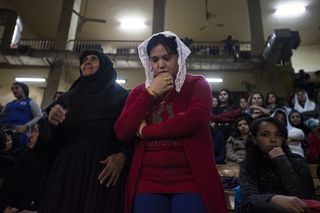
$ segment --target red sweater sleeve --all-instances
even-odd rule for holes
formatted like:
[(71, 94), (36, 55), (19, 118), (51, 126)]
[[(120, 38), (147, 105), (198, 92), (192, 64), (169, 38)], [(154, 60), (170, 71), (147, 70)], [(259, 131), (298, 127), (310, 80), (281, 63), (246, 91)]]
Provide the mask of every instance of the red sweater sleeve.
[(189, 103), (188, 109), (184, 112), (180, 112), (174, 117), (157, 124), (152, 124), (145, 127), (142, 131), (142, 136), (146, 139), (166, 139), (186, 136), (191, 135), (201, 128), (206, 125), (209, 126), (210, 118), (210, 110), (212, 106), (212, 99), (211, 90), (209, 85), (207, 81), (203, 78), (198, 78), (200, 79), (193, 84), (195, 85), (185, 85), (191, 89), (187, 92), (192, 96)]
[(320, 142), (316, 135), (312, 132), (310, 132), (307, 137), (308, 145), (308, 150), (309, 148), (308, 154), (307, 156), (310, 163), (318, 163), (318, 157), (320, 153)]
[(116, 122), (114, 127), (117, 138), (124, 141), (130, 140), (135, 137), (140, 125), (148, 112), (148, 111), (151, 106), (154, 99), (147, 91), (144, 87), (144, 85), (140, 85), (134, 89), (129, 95), (127, 99), (123, 110), (120, 116)]
[(232, 122), (241, 115), (241, 111), (240, 107), (234, 107), (232, 110), (220, 113), (221, 114), (212, 114), (211, 121), (218, 122)]

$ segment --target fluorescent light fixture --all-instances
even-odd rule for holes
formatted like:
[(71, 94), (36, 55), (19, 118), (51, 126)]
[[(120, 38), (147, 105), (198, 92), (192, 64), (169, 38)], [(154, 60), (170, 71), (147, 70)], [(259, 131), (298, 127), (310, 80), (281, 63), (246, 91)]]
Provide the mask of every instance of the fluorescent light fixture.
[(18, 77), (14, 79), (19, 82), (46, 82), (46, 79), (44, 78), (28, 78), (22, 77)]
[(305, 5), (301, 3), (291, 3), (293, 4), (289, 4), (281, 5), (276, 8), (275, 15), (281, 17), (289, 17), (298, 16), (304, 13), (306, 9)]
[(140, 18), (125, 18), (121, 20), (120, 21), (120, 27), (125, 30), (140, 30), (146, 27), (146, 24), (144, 19)]
[(223, 81), (223, 79), (221, 78), (207, 78), (205, 79), (209, 82), (218, 83), (222, 83)]
[(125, 84), (126, 82), (126, 80), (124, 79), (117, 79), (116, 82), (120, 84)]

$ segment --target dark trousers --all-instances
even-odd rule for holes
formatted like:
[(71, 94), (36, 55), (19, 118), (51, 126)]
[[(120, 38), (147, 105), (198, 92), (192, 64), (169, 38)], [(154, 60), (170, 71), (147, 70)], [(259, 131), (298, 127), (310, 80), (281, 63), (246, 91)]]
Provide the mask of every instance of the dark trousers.
[(183, 213), (204, 213), (206, 212), (204, 204), (199, 194), (195, 193), (168, 194), (153, 194), (140, 194), (135, 197), (134, 202), (133, 213)]

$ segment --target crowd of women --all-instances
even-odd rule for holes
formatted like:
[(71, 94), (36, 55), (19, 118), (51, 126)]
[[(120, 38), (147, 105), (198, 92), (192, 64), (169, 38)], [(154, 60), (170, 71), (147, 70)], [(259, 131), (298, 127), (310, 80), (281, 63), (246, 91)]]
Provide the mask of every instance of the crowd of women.
[[(231, 94), (227, 89), (220, 90), (216, 103), (213, 100), (210, 86), (204, 77), (188, 74), (186, 68), (186, 60), (191, 51), (174, 33), (166, 31), (152, 35), (138, 46), (138, 53), (145, 71), (146, 79), (129, 93), (116, 83), (117, 74), (110, 59), (102, 52), (95, 50), (87, 50), (82, 53), (80, 59), (80, 77), (74, 82), (69, 91), (63, 94), (46, 109), (45, 115), (33, 126), (27, 147), (5, 178), (0, 190), (0, 211), (4, 213), (27, 212), (51, 213), (128, 212), (141, 213), (199, 213), (228, 212), (223, 189), (215, 163), (225, 163), (225, 155), (229, 162), (241, 163), (240, 185), (243, 196), (242, 212), (305, 212), (310, 210), (310, 200), (314, 202), (314, 189), (308, 165), (303, 157), (303, 139), (299, 136), (309, 130), (307, 126), (316, 123), (318, 118), (313, 110), (317, 110), (316, 104), (310, 100), (304, 91), (299, 91), (294, 98), (294, 109), (289, 112), (289, 108), (279, 108), (275, 94), (268, 95), (267, 105), (263, 105), (263, 96), (259, 93), (252, 93), (247, 104), (242, 98), (240, 106), (232, 103)], [(4, 115), (9, 113), (7, 105), (4, 109)], [(25, 119), (23, 131), (28, 130)], [(220, 149), (223, 156), (218, 160)], [(303, 123), (302, 115), (307, 119)], [(26, 94), (22, 99), (28, 99)]]

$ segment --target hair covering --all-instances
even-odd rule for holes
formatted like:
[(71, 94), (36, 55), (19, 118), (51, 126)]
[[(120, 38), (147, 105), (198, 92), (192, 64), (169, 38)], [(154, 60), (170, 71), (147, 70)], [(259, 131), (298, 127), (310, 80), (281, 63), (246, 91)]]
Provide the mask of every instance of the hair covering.
[(315, 109), (315, 107), (316, 107), (314, 102), (309, 100), (308, 94), (307, 94), (305, 90), (304, 93), (306, 97), (306, 99), (304, 107), (301, 106), (298, 100), (297, 93), (294, 95), (294, 109), (300, 112), (302, 112), (311, 111)]
[(175, 33), (168, 31), (158, 33), (154, 34), (139, 45), (138, 48), (139, 57), (145, 70), (146, 77), (145, 84), (145, 88), (149, 87), (151, 83), (154, 78), (154, 72), (151, 65), (147, 51), (147, 46), (149, 42), (153, 37), (158, 35), (161, 34), (167, 37), (175, 37), (175, 40), (177, 44), (178, 60), (179, 69), (175, 80), (175, 88), (177, 92), (180, 92), (182, 86), (185, 80), (186, 74), (186, 60), (189, 55), (191, 51), (179, 38)]
[(69, 91), (62, 95), (56, 103), (60, 104), (65, 108), (69, 110), (67, 115), (70, 119), (80, 121), (86, 121), (104, 119), (116, 119), (120, 114), (124, 103), (128, 94), (126, 90), (116, 83), (117, 74), (110, 59), (102, 52), (97, 50), (85, 50), (80, 57), (80, 66), (87, 55), (96, 55), (99, 59), (99, 68), (95, 73), (89, 76), (81, 76), (74, 82)]
[(304, 157), (304, 150), (303, 150), (301, 145), (301, 141), (305, 139), (305, 135), (302, 129), (297, 128), (291, 125), (288, 114), (287, 114), (285, 110), (281, 109), (276, 109), (272, 115), (270, 115), (276, 119), (278, 118), (274, 117), (277, 115), (275, 114), (281, 112), (285, 115), (286, 119), (286, 127), (288, 131), (288, 138), (290, 138), (290, 139), (298, 142), (298, 144), (293, 143), (288, 143), (289, 149), (290, 147), (291, 152), (299, 155), (303, 157)]
[(17, 85), (21, 87), (23, 90), (26, 97), (29, 97), (29, 88), (25, 83), (21, 82), (14, 82), (13, 85)]
[(286, 125), (285, 125), (288, 131), (289, 130), (293, 128), (293, 125), (292, 127), (291, 123), (289, 119), (289, 117), (286, 111), (282, 109), (279, 108), (277, 109), (272, 113), (271, 117), (275, 118), (276, 119), (277, 119), (276, 116), (276, 114), (281, 113), (283, 113), (285, 116), (286, 121)]

